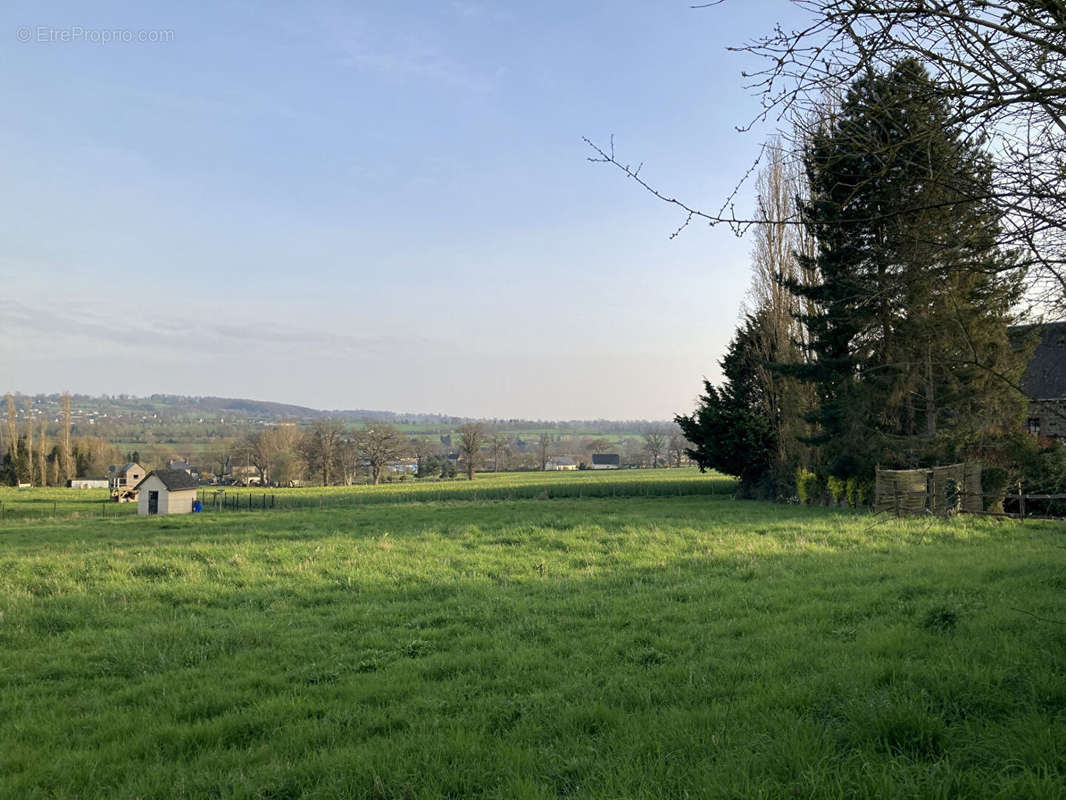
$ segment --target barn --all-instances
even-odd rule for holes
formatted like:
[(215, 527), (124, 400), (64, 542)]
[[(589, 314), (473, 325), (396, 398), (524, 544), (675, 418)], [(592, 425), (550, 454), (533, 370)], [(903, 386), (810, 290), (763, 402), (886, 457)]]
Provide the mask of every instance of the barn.
[(149, 472), (135, 487), (138, 493), (138, 515), (190, 514), (197, 499), (198, 483), (189, 473), (183, 470), (162, 469)]
[(615, 453), (596, 453), (592, 455), (592, 469), (619, 469), (621, 465), (620, 456)]

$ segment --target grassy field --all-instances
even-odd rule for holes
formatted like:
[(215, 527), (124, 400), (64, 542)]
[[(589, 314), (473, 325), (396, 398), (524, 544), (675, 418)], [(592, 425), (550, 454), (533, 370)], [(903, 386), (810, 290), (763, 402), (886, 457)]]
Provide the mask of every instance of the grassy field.
[[(674, 496), (733, 492), (734, 482), (730, 479), (711, 474), (702, 474), (695, 468), (679, 469), (555, 472), (480, 473), (473, 482), (460, 478), (445, 480), (408, 480), (374, 486), (368, 485), (271, 489), (228, 487), (203, 487), (201, 496), (208, 511), (270, 507), (276, 510), (388, 503), (452, 500), (531, 499), (547, 493), (549, 497), (583, 497)], [(118, 517), (135, 515), (136, 503), (108, 503), (109, 491), (54, 488), (19, 489), (12, 487), (0, 487), (0, 524), (20, 520), (36, 521), (57, 518)]]
[(0, 529), (0, 798), (679, 797), (1062, 797), (1066, 792), (1066, 551), (1060, 525), (975, 519), (894, 521), (841, 511), (737, 501), (716, 495), (399, 503), (272, 512), (13, 524)]

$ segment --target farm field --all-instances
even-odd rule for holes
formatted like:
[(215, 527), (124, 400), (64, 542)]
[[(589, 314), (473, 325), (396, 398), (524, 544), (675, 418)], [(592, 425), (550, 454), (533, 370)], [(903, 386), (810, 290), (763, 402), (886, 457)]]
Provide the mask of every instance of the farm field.
[(14, 523), (0, 531), (0, 797), (286, 798), (409, 797), (1062, 797), (1066, 783), (1066, 555), (1061, 524), (976, 519), (895, 521), (846, 511), (734, 501), (728, 494), (449, 500), (173, 517)]
[[(357, 505), (380, 502), (391, 503), (464, 499), (480, 500), (533, 498), (547, 491), (549, 497), (646, 496), (728, 493), (733, 491), (733, 481), (720, 475), (700, 473), (696, 468), (677, 469), (551, 472), (479, 473), (473, 482), (460, 478), (445, 480), (408, 480), (376, 485), (288, 488), (245, 488), (226, 486), (204, 486), (199, 493), (207, 510), (262, 508), (264, 501), (275, 509)], [(108, 503), (107, 489), (93, 490), (35, 487), (28, 490), (0, 486), (0, 522), (73, 517), (118, 517), (136, 515), (136, 503)]]

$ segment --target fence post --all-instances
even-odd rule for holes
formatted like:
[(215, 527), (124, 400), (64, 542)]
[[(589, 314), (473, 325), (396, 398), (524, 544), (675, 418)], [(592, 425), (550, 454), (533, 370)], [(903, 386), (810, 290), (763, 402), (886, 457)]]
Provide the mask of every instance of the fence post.
[(1023, 494), (1021, 481), (1018, 484), (1018, 490), (1019, 508), (1020, 518), (1024, 520), (1026, 515), (1025, 502), (1025, 495)]

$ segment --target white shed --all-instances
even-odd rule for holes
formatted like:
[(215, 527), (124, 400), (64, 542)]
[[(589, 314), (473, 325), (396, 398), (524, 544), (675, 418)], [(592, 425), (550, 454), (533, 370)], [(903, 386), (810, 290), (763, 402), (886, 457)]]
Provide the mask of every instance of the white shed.
[(190, 513), (197, 498), (198, 483), (187, 471), (163, 469), (150, 472), (135, 487), (138, 491), (138, 515), (177, 514)]

